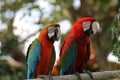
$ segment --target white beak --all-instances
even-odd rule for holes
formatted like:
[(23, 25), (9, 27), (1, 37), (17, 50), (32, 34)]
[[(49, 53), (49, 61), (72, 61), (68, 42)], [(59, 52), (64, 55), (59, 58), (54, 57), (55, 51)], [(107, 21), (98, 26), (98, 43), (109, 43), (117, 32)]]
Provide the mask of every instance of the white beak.
[(98, 22), (96, 21), (95, 20), (92, 24), (92, 29), (94, 34), (99, 33), (102, 31)]

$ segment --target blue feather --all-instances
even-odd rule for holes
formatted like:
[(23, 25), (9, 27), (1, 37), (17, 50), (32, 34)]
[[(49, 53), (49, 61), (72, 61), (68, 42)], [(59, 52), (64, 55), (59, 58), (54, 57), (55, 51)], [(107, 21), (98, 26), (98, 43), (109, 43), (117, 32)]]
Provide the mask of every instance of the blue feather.
[(27, 79), (35, 78), (34, 77), (34, 72), (35, 72), (38, 61), (40, 61), (40, 54), (41, 48), (41, 44), (39, 39), (37, 39), (34, 41), (33, 42), (30, 46), (27, 53), (27, 57), (28, 63), (27, 62), (28, 66), (28, 70), (26, 71), (28, 71), (27, 74)]

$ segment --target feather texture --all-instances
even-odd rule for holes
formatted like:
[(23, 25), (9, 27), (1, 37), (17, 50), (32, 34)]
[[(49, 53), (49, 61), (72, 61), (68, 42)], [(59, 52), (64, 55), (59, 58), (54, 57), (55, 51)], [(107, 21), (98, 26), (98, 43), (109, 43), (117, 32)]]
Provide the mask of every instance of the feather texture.
[(27, 63), (29, 67), (28, 68), (27, 78), (30, 79), (30, 78), (34, 78), (34, 73), (36, 69), (37, 64), (40, 60), (41, 56), (40, 58), (41, 46), (41, 44), (39, 40), (40, 39), (36, 39), (30, 46), (27, 53), (28, 58), (27, 56), (28, 63)]
[[(67, 38), (70, 40), (66, 42), (67, 41), (65, 41), (61, 50), (62, 51), (64, 52), (61, 52), (60, 57), (61, 55), (61, 61), (60, 59), (61, 62), (60, 75), (70, 74), (72, 72), (73, 64), (76, 58), (77, 54), (77, 42), (74, 41), (74, 38)], [(65, 51), (62, 49), (66, 48)], [(70, 47), (67, 47), (68, 46)], [(65, 53), (65, 54), (64, 55), (64, 53)]]
[[(86, 69), (86, 64), (89, 59), (90, 55), (90, 35), (89, 35), (85, 33), (83, 23), (85, 22), (89, 22), (88, 24), (90, 25), (86, 27), (89, 27), (91, 29), (92, 27), (91, 26), (92, 22), (97, 21), (94, 18), (90, 17), (84, 17), (86, 18), (82, 18), (75, 22), (75, 23), (72, 27), (71, 33), (70, 34), (63, 43), (62, 47), (61, 48), (60, 55), (60, 59), (58, 61), (57, 65), (54, 67), (53, 72), (53, 74), (56, 75), (56, 73), (54, 73), (54, 72), (58, 72), (57, 73), (57, 76), (59, 72), (61, 76), (62, 75), (72, 74), (76, 72), (84, 72), (82, 71)], [(56, 70), (58, 71), (55, 71)]]
[[(58, 30), (59, 32), (59, 27), (61, 27), (57, 24), (53, 24), (51, 25), (50, 25), (44, 28), (41, 32), (38, 38), (34, 41), (33, 42), (28, 49), (27, 56), (28, 71), (27, 72), (27, 79), (29, 79), (37, 77), (40, 75), (51, 75), (52, 70), (55, 60), (55, 55), (56, 57), (55, 53), (54, 44), (53, 46), (54, 41), (58, 40), (58, 36), (55, 35), (59, 35)], [(49, 36), (48, 34), (52, 32), (53, 33), (55, 34), (50, 37)], [(49, 31), (50, 27), (49, 29), (50, 26), (53, 30), (51, 31)], [(53, 39), (50, 39), (51, 38)]]

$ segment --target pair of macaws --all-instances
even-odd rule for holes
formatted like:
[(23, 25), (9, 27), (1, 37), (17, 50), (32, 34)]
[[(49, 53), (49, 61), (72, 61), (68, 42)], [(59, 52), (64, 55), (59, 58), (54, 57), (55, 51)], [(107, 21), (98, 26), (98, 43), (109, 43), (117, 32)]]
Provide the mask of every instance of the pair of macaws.
[(86, 64), (89, 59), (90, 55), (90, 35), (93, 34), (97, 33), (100, 29), (99, 24), (96, 20), (95, 18), (89, 17), (84, 17), (75, 22), (75, 23), (72, 27), (71, 33), (70, 34), (63, 43), (61, 49), (60, 54), (60, 58), (58, 61), (57, 66), (56, 66), (53, 68), (55, 60), (55, 52), (54, 48), (53, 43), (60, 38), (60, 25), (58, 24), (49, 25), (49, 26), (44, 29), (43, 29), (38, 38), (34, 41), (33, 42), (29, 47), (27, 53), (27, 62), (28, 66), (27, 75), (27, 79), (29, 79), (37, 77), (40, 75), (63, 75), (72, 74), (76, 72), (84, 72), (82, 71), (86, 69)]

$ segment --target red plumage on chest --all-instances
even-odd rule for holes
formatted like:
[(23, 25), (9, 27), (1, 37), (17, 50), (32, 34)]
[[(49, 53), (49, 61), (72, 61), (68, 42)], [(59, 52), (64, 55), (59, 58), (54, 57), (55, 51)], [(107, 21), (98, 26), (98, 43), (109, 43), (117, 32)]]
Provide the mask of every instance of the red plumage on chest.
[(89, 39), (84, 40), (80, 39), (78, 41), (77, 39), (77, 44), (78, 42), (77, 47), (78, 45), (77, 50), (77, 56), (73, 66), (73, 72), (77, 72), (77, 71), (81, 72), (86, 68), (86, 64), (89, 59), (90, 55), (89, 44)]
[(89, 49), (90, 45), (90, 39), (89, 41), (90, 36), (85, 33), (83, 29), (83, 22), (86, 21), (90, 20), (92, 23), (92, 19), (90, 18), (84, 18), (81, 20), (82, 19), (79, 20), (73, 25), (71, 34), (69, 34), (75, 38), (73, 39), (77, 39), (75, 40), (77, 43), (77, 56), (74, 63), (73, 68), (73, 72), (77, 72), (77, 71), (81, 72), (85, 69), (87, 61), (89, 60), (90, 54), (90, 49), (89, 51), (90, 47)]
[[(55, 56), (53, 54), (53, 49), (54, 51), (53, 47), (54, 49), (53, 42), (48, 41), (46, 35), (45, 37), (46, 34), (39, 37), (41, 37), (41, 50), (40, 54), (41, 58), (37, 65), (36, 71), (35, 72), (35, 76), (42, 75), (47, 75), (49, 73), (49, 69), (52, 63), (53, 59), (55, 59)], [(45, 32), (47, 33), (47, 31)]]

